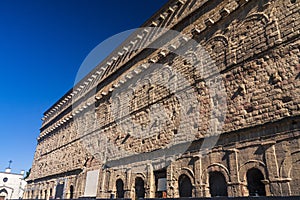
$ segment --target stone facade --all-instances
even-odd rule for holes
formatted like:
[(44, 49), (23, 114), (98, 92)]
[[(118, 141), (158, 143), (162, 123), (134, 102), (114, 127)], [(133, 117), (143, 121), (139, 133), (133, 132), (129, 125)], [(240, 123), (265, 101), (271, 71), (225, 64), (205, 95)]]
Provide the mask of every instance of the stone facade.
[[(269, 196), (300, 195), (300, 160), (300, 63), (300, 0), (177, 0), (170, 1), (145, 23), (141, 29), (134, 33), (106, 59), (48, 110), (45, 113), (32, 168), (24, 198), (48, 198), (52, 197), (67, 198), (90, 197), (107, 198), (112, 196), (133, 198), (142, 197), (168, 197), (191, 196), (196, 197), (265, 195)], [(191, 39), (208, 52), (216, 67), (207, 61), (193, 62), (193, 58), (197, 56), (191, 47)], [(139, 132), (149, 129), (150, 134), (144, 138), (130, 133), (130, 124), (138, 124)], [(166, 123), (154, 123), (151, 117), (152, 111), (165, 113)], [(182, 34), (170, 37), (152, 27), (171, 29)], [(215, 132), (219, 137), (212, 149), (204, 146), (206, 138), (216, 138)], [(199, 103), (195, 106), (183, 107), (182, 102), (190, 101), (189, 93)], [(155, 63), (161, 66), (151, 70), (149, 77), (139, 75), (148, 70)], [(184, 87), (177, 87), (174, 91), (166, 86), (181, 82)], [(223, 100), (218, 94), (223, 88), (211, 82), (217, 82), (224, 86)], [(200, 65), (202, 70), (197, 70), (193, 65)], [(224, 113), (220, 110), (214, 107), (226, 108)], [(149, 45), (160, 48), (143, 48)], [(85, 187), (91, 184), (95, 189)], [(119, 112), (126, 110), (125, 115)], [(186, 147), (184, 141), (189, 141)]]

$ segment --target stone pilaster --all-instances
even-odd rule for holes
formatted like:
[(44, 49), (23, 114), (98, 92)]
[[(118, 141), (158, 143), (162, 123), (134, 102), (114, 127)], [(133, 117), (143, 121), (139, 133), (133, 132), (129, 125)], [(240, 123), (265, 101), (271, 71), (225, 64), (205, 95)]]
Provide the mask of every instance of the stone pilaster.
[(126, 172), (126, 178), (124, 188), (125, 194), (124, 192), (124, 197), (127, 198), (131, 198), (131, 185), (132, 185), (131, 181), (132, 173), (131, 169), (127, 169)]
[(281, 185), (278, 181), (279, 175), (279, 170), (276, 152), (275, 145), (276, 142), (274, 141), (269, 141), (271, 142), (266, 142), (261, 144), (264, 148), (265, 149), (264, 154), (267, 169), (268, 173), (264, 175), (267, 176), (268, 174), (268, 177), (265, 177), (266, 181), (264, 181), (264, 182), (266, 186), (266, 194), (269, 195), (271, 194), (277, 196), (277, 195), (280, 196), (281, 194)]
[(155, 198), (155, 179), (153, 171), (153, 167), (149, 162), (147, 165), (147, 181), (146, 186), (147, 184), (146, 191), (146, 197), (151, 198)]
[(170, 198), (174, 198), (175, 196), (175, 187), (174, 183), (175, 185), (174, 170), (174, 165), (172, 162), (167, 168), (167, 197)]
[(196, 197), (203, 197), (202, 188), (201, 186), (202, 182), (201, 178), (202, 168), (202, 159), (201, 161), (202, 156), (200, 155), (198, 156), (196, 156), (196, 160), (194, 164), (195, 180), (195, 193)]
[(228, 182), (228, 196), (243, 196), (241, 189), (241, 185), (239, 179), (239, 175), (238, 171), (239, 165), (238, 158), (239, 150), (234, 148), (232, 149), (225, 150), (228, 156), (229, 166), (228, 165), (230, 176), (230, 182)]

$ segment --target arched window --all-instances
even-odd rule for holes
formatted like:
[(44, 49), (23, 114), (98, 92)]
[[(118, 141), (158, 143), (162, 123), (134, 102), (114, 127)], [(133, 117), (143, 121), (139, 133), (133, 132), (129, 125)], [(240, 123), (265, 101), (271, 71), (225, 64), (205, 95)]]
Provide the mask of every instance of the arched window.
[(122, 180), (120, 179), (119, 178), (116, 182), (117, 195), (116, 193), (117, 197), (118, 198), (124, 198), (124, 184)]
[(70, 187), (70, 199), (73, 199), (74, 191), (74, 186), (72, 184)]
[(44, 199), (47, 199), (47, 190), (45, 190), (44, 193)]
[(135, 180), (135, 197), (136, 199), (140, 198), (144, 198), (145, 196), (144, 180), (142, 178), (138, 177)]
[(219, 196), (228, 196), (227, 187), (226, 179), (225, 179), (224, 175), (220, 172), (210, 172), (209, 175), (209, 183), (210, 193), (212, 197)]
[(247, 187), (249, 191), (249, 196), (264, 196), (266, 195), (265, 186), (262, 180), (264, 180), (264, 177), (262, 173), (259, 169), (255, 168), (252, 168), (248, 170), (246, 175), (247, 177)]
[(180, 176), (178, 181), (179, 189), (179, 193), (180, 197), (192, 197), (192, 184), (190, 178), (186, 175), (184, 174)]

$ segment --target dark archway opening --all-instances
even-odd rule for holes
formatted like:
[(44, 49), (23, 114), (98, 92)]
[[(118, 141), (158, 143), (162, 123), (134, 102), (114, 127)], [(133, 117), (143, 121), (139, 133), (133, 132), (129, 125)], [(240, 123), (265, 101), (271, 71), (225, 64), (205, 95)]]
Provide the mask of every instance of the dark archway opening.
[(44, 199), (47, 199), (47, 190), (45, 190), (44, 193)]
[(119, 198), (124, 198), (124, 192), (125, 194), (124, 188), (124, 184), (122, 180), (120, 179), (119, 178), (116, 182), (116, 186), (117, 192), (116, 197)]
[(228, 196), (227, 187), (226, 179), (225, 179), (224, 175), (220, 172), (210, 172), (209, 175), (209, 185), (210, 193), (212, 197), (221, 196)]
[(70, 199), (73, 199), (74, 197), (74, 186), (72, 184), (70, 187)]
[(135, 180), (135, 197), (136, 199), (140, 198), (144, 198), (145, 196), (144, 180), (142, 178), (138, 177)]
[(255, 168), (252, 168), (248, 170), (246, 175), (247, 177), (247, 187), (249, 192), (249, 196), (266, 196), (265, 186), (262, 180), (264, 180), (264, 177), (262, 173), (259, 169)]
[(186, 175), (184, 174), (180, 176), (178, 181), (179, 187), (179, 193), (180, 197), (192, 197), (192, 188), (193, 190), (192, 184), (190, 178)]
[(49, 195), (49, 199), (53, 199), (53, 196), (52, 191), (53, 191), (51, 187), (50, 189)]

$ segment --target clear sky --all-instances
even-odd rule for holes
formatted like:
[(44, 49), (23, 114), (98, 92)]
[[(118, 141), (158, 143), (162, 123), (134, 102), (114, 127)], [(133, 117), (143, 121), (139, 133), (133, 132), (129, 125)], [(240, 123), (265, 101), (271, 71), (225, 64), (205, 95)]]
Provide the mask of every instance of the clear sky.
[(0, 129), (1, 133), (0, 146), (0, 172), (8, 166), (8, 161), (12, 160), (12, 171), (18, 173), (21, 169), (28, 170), (32, 163), (43, 112), (45, 111), (73, 86), (77, 71), (85, 58), (91, 50), (104, 40), (120, 32), (139, 27), (163, 5), (168, 0), (0, 0), (0, 80), (1, 89), (0, 98)]

